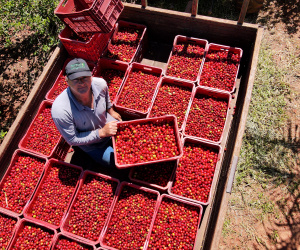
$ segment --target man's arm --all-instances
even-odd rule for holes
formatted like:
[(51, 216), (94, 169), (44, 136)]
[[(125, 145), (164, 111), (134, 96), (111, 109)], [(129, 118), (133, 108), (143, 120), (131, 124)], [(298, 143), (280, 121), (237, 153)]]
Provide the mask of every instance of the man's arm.
[(65, 140), (66, 140), (69, 145), (74, 146), (85, 145), (94, 143), (101, 142), (102, 138), (99, 135), (98, 129), (90, 131), (80, 132), (77, 131), (75, 127), (73, 122), (73, 118), (69, 115), (65, 114), (64, 116), (58, 115), (52, 108), (52, 117), (55, 124), (61, 134)]

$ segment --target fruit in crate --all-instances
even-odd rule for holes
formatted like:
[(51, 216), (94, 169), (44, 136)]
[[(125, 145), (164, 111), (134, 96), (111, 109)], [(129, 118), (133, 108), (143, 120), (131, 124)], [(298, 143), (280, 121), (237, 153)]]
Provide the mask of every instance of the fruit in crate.
[(106, 80), (109, 90), (110, 100), (114, 100), (118, 92), (123, 80), (125, 73), (123, 71), (115, 69), (106, 69), (101, 72), (100, 77), (101, 77), (105, 80)]
[(200, 209), (199, 207), (194, 206), (181, 202), (164, 197), (159, 207), (151, 233), (149, 243), (147, 249), (190, 249), (190, 250), (194, 249), (194, 245), (198, 228), (198, 225)]
[(50, 155), (54, 148), (60, 140), (61, 136), (52, 119), (51, 114), (51, 107), (47, 107), (42, 110), (33, 123), (26, 135), (27, 138), (24, 147), (26, 148), (45, 155)]
[(45, 165), (45, 161), (43, 161), (35, 157), (21, 154), (16, 156), (17, 157), (14, 162), (10, 167), (9, 173), (5, 179), (3, 179), (0, 195), (0, 206), (16, 213), (21, 213), (24, 207), (30, 198), (41, 176), (43, 169)]
[(176, 170), (175, 177), (171, 190), (172, 193), (181, 196), (191, 199), (206, 203), (208, 200), (212, 182), (215, 170), (218, 159), (218, 151), (216, 150), (200, 144), (189, 143), (185, 143), (183, 150), (183, 155), (179, 161), (178, 165)]
[(134, 70), (129, 73), (127, 78), (119, 95), (116, 105), (131, 109), (145, 113), (148, 112), (152, 99), (160, 78), (159, 76), (151, 73), (144, 72), (140, 70)]
[(13, 231), (16, 225), (17, 221), (17, 219), (7, 215), (0, 213), (0, 249), (7, 249), (8, 244), (10, 240), (13, 235)]
[(240, 58), (239, 54), (226, 50), (209, 50), (205, 60), (200, 78), (200, 85), (218, 89), (230, 92), (233, 91), (238, 70)]
[(53, 87), (54, 87), (54, 91), (52, 93), (50, 97), (49, 95), (49, 99), (54, 100), (55, 100), (57, 96), (63, 92), (68, 86), (68, 84), (66, 80), (65, 81), (65, 76), (61, 75), (63, 76), (60, 76)]
[(185, 135), (203, 138), (211, 141), (218, 142), (221, 138), (223, 131), (226, 119), (228, 107), (228, 101), (217, 98), (199, 94), (196, 94), (189, 111), (186, 124), (185, 131), (184, 130)]
[(188, 106), (191, 96), (191, 88), (164, 83), (159, 89), (150, 112), (150, 117), (157, 117), (165, 115), (174, 115), (177, 117), (178, 127), (181, 128)]
[(119, 249), (141, 249), (145, 242), (148, 231), (149, 231), (156, 203), (157, 195), (153, 193), (147, 192), (128, 186), (124, 186), (121, 191), (120, 196), (116, 204), (114, 209), (106, 232), (104, 236), (104, 241), (105, 245)]
[(107, 57), (113, 59), (115, 59), (126, 62), (131, 62), (135, 55), (142, 36), (142, 30), (140, 29), (125, 27), (119, 27), (118, 31), (114, 34), (110, 44), (108, 46)]
[(93, 36), (94, 34), (95, 36), (95, 33), (91, 33), (85, 32), (87, 33), (82, 33), (76, 34), (75, 32), (71, 32), (71, 34), (69, 38), (70, 39), (75, 41), (84, 42), (88, 42)]
[(140, 41), (142, 30), (136, 29), (137, 28), (124, 27), (120, 27), (113, 39), (115, 43), (121, 43), (136, 44)]
[(82, 243), (77, 242), (71, 239), (64, 238), (60, 238), (53, 249), (56, 250), (70, 250), (68, 249), (77, 250), (93, 250), (93, 248), (92, 246), (88, 246)]
[(68, 207), (69, 202), (70, 202), (81, 172), (79, 169), (59, 164), (60, 163), (53, 163), (49, 168), (42, 181), (40, 184), (41, 186), (37, 191), (29, 208), (27, 212), (32, 218), (41, 220), (56, 226), (59, 226), (64, 214)]
[(42, 228), (38, 226), (29, 224), (30, 223), (25, 223), (24, 228), (18, 233), (17, 238), (15, 244), (10, 248), (13, 249), (38, 249), (43, 250), (43, 249), (47, 250), (50, 249), (51, 242), (53, 237), (53, 234)]
[(74, 203), (73, 203), (67, 225), (66, 226), (66, 231), (87, 239), (93, 241), (97, 241), (103, 228), (113, 201), (114, 196), (117, 186), (117, 182), (105, 179), (99, 176), (89, 174), (85, 179), (84, 183), (81, 187)]
[(202, 45), (184, 43), (180, 43), (175, 45), (168, 64), (167, 66), (166, 75), (172, 77), (180, 78), (185, 79), (192, 81), (196, 81), (197, 77), (199, 73), (204, 54), (205, 49)]
[(145, 122), (138, 123), (134, 124), (126, 125), (119, 124), (118, 130), (115, 136), (115, 141), (116, 159), (119, 164), (132, 164), (155, 161), (165, 159), (171, 158), (179, 155), (179, 151), (176, 139), (174, 126), (174, 122), (159, 121), (155, 122), (155, 121), (148, 122), (146, 119)]
[(107, 57), (111, 59), (114, 59), (119, 60), (125, 62), (130, 62), (135, 54), (137, 49), (137, 47), (136, 46), (132, 46), (128, 44), (110, 44), (108, 47), (108, 52)]
[(148, 165), (135, 167), (132, 174), (132, 179), (154, 185), (157, 185), (161, 187), (166, 187), (169, 181), (176, 163), (173, 161), (169, 161), (167, 162), (163, 162), (151, 164)]

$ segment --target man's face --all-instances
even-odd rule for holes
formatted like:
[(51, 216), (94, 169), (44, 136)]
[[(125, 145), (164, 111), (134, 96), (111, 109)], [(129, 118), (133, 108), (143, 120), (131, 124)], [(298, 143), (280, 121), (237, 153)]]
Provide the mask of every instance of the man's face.
[(70, 88), (73, 94), (74, 93), (76, 95), (81, 95), (87, 93), (91, 87), (92, 76), (84, 76), (72, 80), (68, 79), (67, 81)]

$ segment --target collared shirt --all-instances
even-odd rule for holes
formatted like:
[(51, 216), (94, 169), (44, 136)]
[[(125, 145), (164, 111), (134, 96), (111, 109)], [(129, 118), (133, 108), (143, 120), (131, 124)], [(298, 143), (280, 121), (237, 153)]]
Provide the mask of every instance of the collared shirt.
[(106, 111), (112, 107), (110, 100), (106, 82), (103, 78), (92, 77), (92, 82), (91, 87), (94, 98), (93, 105), (94, 108), (92, 109), (79, 103), (71, 91), (69, 87), (62, 92), (55, 100), (52, 106), (52, 117), (56, 126), (63, 137), (67, 141), (69, 145), (75, 146), (79, 146), (83, 151), (87, 152), (103, 146), (109, 139), (110, 137), (100, 138), (98, 131), (98, 129), (103, 127), (108, 122), (116, 120)]

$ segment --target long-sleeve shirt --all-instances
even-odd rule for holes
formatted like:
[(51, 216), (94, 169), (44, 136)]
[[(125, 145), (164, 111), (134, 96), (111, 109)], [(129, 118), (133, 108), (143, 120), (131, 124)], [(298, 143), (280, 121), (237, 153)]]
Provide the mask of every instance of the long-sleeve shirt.
[(59, 131), (68, 144), (74, 146), (79, 146), (83, 151), (87, 152), (103, 146), (109, 139), (109, 137), (101, 138), (99, 137), (98, 129), (103, 127), (108, 122), (115, 120), (107, 111), (112, 107), (109, 96), (107, 84), (105, 80), (101, 78), (93, 77), (91, 87), (94, 98), (93, 109), (90, 108), (79, 103), (71, 91), (69, 87), (62, 92), (55, 100), (52, 106), (52, 110), (51, 111), (53, 120)]

